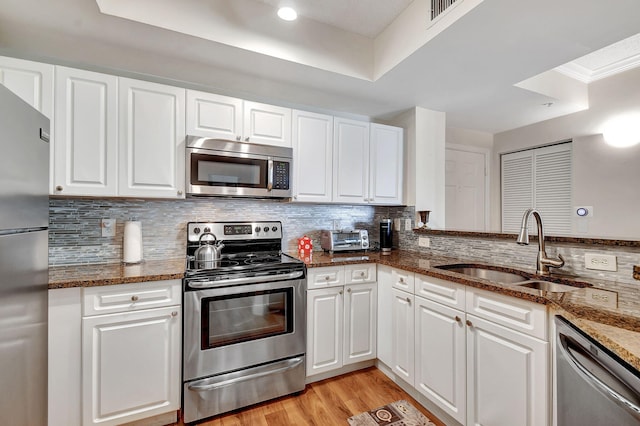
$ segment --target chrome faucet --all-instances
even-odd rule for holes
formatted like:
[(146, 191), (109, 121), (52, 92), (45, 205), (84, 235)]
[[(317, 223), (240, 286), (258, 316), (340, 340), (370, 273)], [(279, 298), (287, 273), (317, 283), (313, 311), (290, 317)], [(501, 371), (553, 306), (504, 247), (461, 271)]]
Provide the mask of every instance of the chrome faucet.
[(560, 253), (558, 256), (560, 260), (548, 258), (545, 249), (544, 235), (542, 221), (541, 217), (538, 211), (534, 209), (527, 209), (524, 214), (521, 225), (521, 229), (516, 242), (521, 245), (529, 245), (528, 226), (528, 222), (529, 216), (533, 214), (536, 220), (538, 233), (538, 243), (539, 249), (536, 264), (536, 273), (542, 275), (549, 275), (550, 273), (549, 267), (553, 267), (560, 268), (565, 264), (564, 259)]

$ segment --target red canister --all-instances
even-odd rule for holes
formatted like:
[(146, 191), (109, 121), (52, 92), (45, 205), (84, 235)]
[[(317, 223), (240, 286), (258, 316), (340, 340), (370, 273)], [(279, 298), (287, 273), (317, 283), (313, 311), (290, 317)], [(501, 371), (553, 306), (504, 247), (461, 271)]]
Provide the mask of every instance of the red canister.
[(313, 249), (313, 244), (311, 239), (306, 235), (298, 239), (298, 257), (306, 263), (310, 263)]

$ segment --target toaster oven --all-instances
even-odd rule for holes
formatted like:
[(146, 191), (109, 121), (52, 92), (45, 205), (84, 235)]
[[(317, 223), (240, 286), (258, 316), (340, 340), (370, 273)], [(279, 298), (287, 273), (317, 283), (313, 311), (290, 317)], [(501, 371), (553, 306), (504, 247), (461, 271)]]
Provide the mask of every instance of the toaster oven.
[(369, 249), (369, 245), (368, 230), (352, 230), (348, 231), (342, 230), (323, 230), (321, 233), (321, 247), (322, 249), (331, 253), (339, 251), (361, 251)]

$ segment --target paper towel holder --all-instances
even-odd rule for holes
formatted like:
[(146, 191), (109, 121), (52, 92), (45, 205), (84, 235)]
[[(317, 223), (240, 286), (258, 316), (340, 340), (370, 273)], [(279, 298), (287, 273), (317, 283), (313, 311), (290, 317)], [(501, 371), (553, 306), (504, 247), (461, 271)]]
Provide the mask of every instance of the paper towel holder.
[(134, 218), (130, 218), (129, 220), (125, 221), (124, 225), (123, 242), (123, 258), (122, 263), (125, 265), (134, 265), (142, 263), (143, 259), (142, 225), (142, 223)]

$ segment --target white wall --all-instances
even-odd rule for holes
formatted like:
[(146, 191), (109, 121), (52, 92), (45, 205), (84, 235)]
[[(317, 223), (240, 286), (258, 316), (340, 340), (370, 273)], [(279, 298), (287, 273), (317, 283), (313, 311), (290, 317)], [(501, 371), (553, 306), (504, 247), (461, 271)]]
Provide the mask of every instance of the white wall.
[(574, 162), (574, 205), (583, 202), (593, 206), (595, 215), (589, 224), (587, 233), (575, 234), (582, 236), (605, 237), (640, 240), (640, 230), (637, 213), (640, 209), (640, 192), (637, 188), (640, 183), (640, 147), (626, 148), (613, 148), (605, 145), (601, 135), (603, 123), (619, 114), (640, 111), (640, 67), (589, 84), (589, 109), (580, 112), (497, 134), (494, 138), (494, 152), (492, 160), (491, 205), (491, 229), (500, 231), (500, 154), (525, 148), (543, 145), (573, 138)]
[(451, 127), (446, 127), (446, 144), (465, 145), (479, 148), (492, 149), (494, 136), (490, 133), (474, 130)]

